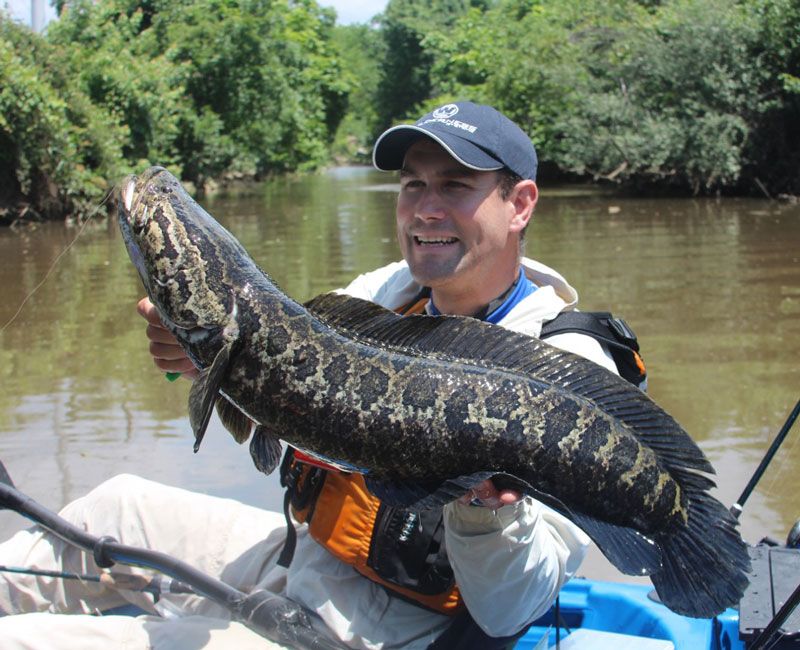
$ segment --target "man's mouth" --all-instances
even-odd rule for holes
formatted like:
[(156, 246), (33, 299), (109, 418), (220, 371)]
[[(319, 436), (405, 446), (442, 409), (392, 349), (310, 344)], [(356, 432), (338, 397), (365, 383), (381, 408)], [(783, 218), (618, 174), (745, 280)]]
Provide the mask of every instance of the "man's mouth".
[(422, 246), (443, 246), (456, 243), (458, 239), (454, 237), (429, 237), (415, 236), (413, 237), (415, 244)]

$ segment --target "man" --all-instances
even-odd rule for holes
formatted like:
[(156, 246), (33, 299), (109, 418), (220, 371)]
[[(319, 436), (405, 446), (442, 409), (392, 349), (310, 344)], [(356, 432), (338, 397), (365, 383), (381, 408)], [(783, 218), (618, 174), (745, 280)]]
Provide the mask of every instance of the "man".
[[(410, 534), (422, 549), (409, 561), (422, 564), (421, 575), (435, 575), (435, 589), (428, 590), (353, 555), (351, 547), (366, 545), (393, 566), (401, 554), (398, 534), (387, 534), (379, 524), (380, 503), (364, 491), (362, 477), (326, 469), (312, 470), (303, 458), (290, 455), (284, 463), (285, 476), (292, 477), (292, 497), (315, 476), (322, 476), (313, 498), (313, 517), (295, 502), (295, 515), (311, 523), (299, 527), (293, 557), (282, 556), (289, 529), (280, 515), (130, 477), (116, 477), (64, 509), (65, 518), (133, 545), (147, 545), (173, 555), (243, 590), (256, 587), (280, 592), (314, 611), (332, 634), (355, 648), (501, 647), (547, 610), (565, 581), (577, 570), (589, 540), (561, 516), (532, 500), (486, 482), (441, 510), (436, 526), (416, 526), (414, 514), (390, 512), (383, 521), (408, 523), (401, 536)], [(443, 106), (410, 125), (391, 128), (376, 141), (373, 157), (376, 168), (401, 171), (396, 213), (397, 235), (404, 260), (356, 278), (344, 291), (401, 312), (469, 315), (538, 337), (542, 323), (575, 306), (578, 296), (559, 274), (521, 255), (523, 237), (537, 201), (536, 153), (528, 137), (511, 121), (490, 107), (464, 102)], [(29, 615), (0, 618), (0, 634), (9, 648), (68, 647), (70, 633), (81, 640), (75, 647), (270, 647), (241, 624), (228, 622), (219, 607), (196, 597), (167, 596), (157, 608), (144, 596), (35, 578), (0, 576), (0, 608), (10, 613), (38, 611), (88, 612), (130, 602), (166, 618)], [(0, 562), (87, 571), (97, 570), (89, 557), (35, 530), (22, 532), (0, 547)], [(146, 298), (136, 308), (147, 319), (151, 353), (159, 369), (195, 377), (196, 371)], [(550, 341), (613, 369), (613, 361), (594, 339), (578, 334), (563, 334)], [(356, 528), (357, 544), (335, 544), (330, 539)], [(315, 531), (321, 519), (334, 522), (324, 536)]]

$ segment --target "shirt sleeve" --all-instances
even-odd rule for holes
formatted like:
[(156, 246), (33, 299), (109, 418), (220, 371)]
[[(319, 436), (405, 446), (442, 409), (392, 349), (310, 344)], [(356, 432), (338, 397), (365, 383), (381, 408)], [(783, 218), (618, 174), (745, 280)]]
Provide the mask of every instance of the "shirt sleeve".
[(408, 302), (419, 292), (420, 288), (413, 280), (405, 262), (395, 262), (379, 269), (359, 275), (346, 287), (336, 291), (355, 297), (374, 302), (388, 309), (394, 309)]
[(530, 498), (525, 498), (521, 502), (494, 510), (453, 502), (444, 507), (445, 539), (449, 559), (465, 603), (476, 623), (490, 636), (497, 637), (513, 635), (547, 611), (565, 582), (575, 574), (586, 553), (590, 540), (584, 533), (565, 518), (546, 506)]
[[(547, 506), (529, 497), (516, 504), (495, 511), (485, 507), (475, 507), (454, 502), (444, 507), (445, 538), (448, 554), (461, 593), (473, 619), (491, 637), (511, 636), (547, 611), (563, 586), (575, 573), (586, 555), (591, 540), (577, 526)], [(607, 350), (594, 338), (578, 333), (567, 333), (549, 338), (547, 342), (560, 348), (580, 355), (618, 374), (617, 368)]]

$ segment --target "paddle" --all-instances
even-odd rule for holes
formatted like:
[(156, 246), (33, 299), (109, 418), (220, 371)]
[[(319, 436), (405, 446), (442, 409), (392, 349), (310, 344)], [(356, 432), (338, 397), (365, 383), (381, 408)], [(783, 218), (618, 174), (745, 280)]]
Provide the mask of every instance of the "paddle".
[(230, 611), (233, 617), (268, 639), (303, 650), (338, 650), (345, 646), (314, 630), (307, 613), (300, 605), (286, 598), (261, 590), (246, 594), (192, 567), (186, 563), (161, 552), (125, 545), (110, 537), (97, 537), (71, 524), (18, 490), (14, 485), (4, 465), (0, 460), (0, 508), (13, 510), (41, 526), (64, 541), (92, 554), (98, 566), (108, 568), (116, 563), (152, 569), (187, 584), (197, 593), (206, 597)]

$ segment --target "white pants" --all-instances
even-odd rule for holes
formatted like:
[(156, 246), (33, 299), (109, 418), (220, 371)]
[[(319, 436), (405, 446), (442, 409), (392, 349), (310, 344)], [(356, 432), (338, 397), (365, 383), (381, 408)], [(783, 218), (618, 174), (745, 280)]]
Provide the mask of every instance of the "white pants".
[[(200, 596), (166, 594), (155, 608), (151, 595), (141, 592), (119, 591), (95, 583), (0, 572), (0, 610), (10, 615), (0, 618), (0, 646), (3, 650), (30, 649), (88, 650), (129, 649), (220, 649), (279, 648), (239, 623), (231, 621), (227, 610)], [(286, 586), (286, 570), (275, 565), (286, 535), (283, 515), (250, 507), (235, 501), (207, 496), (157, 484), (134, 476), (124, 475), (113, 478), (63, 509), (61, 516), (95, 535), (109, 535), (125, 544), (158, 550), (184, 560), (196, 568), (246, 592), (257, 586), (281, 594)], [(92, 574), (100, 572), (91, 556), (35, 527), (20, 532), (0, 546), (0, 564)], [(152, 614), (148, 616), (97, 616), (92, 614), (130, 603)], [(147, 573), (136, 568), (116, 564), (111, 570), (122, 573)], [(166, 610), (179, 610), (182, 616), (162, 618), (156, 614)]]

